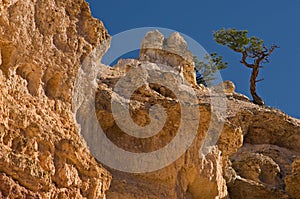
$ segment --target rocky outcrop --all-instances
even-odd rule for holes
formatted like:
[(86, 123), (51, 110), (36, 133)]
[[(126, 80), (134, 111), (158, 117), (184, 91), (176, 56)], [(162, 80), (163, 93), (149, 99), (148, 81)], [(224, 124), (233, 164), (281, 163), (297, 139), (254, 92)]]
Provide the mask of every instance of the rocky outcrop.
[(278, 110), (270, 108), (264, 108), (255, 106), (251, 107), (248, 103), (243, 103), (238, 107), (235, 102), (229, 104), (230, 110), (229, 119), (232, 123), (241, 127), (244, 135), (244, 144), (236, 153), (230, 156), (231, 165), (239, 177), (234, 181), (228, 184), (230, 197), (233, 198), (298, 198), (295, 194), (298, 189), (293, 187), (297, 184), (297, 178), (296, 163), (300, 152), (298, 147), (300, 131), (299, 124), (299, 120), (290, 117)]
[(93, 18), (86, 2), (82, 0), (71, 1), (59, 0), (39, 0), (35, 1), (25, 0), (6, 0), (0, 2), (0, 83), (0, 198), (103, 198), (107, 189), (109, 188), (111, 176), (103, 167), (94, 160), (78, 132), (71, 107), (74, 83), (81, 61), (101, 43), (104, 52), (108, 47), (110, 38), (101, 21)]
[(148, 62), (163, 64), (174, 67), (179, 73), (182, 73), (186, 80), (192, 84), (196, 84), (196, 78), (194, 68), (195, 66), (193, 61), (193, 57), (192, 53), (188, 49), (187, 44), (183, 37), (177, 32), (172, 33), (167, 39), (157, 30), (153, 30), (155, 31), (148, 32), (142, 41), (140, 48), (140, 53), (139, 60), (144, 61), (150, 61)]
[[(236, 198), (297, 198), (298, 194), (296, 186), (298, 182), (297, 158), (300, 152), (298, 147), (300, 124), (299, 120), (290, 117), (278, 110), (255, 105), (245, 96), (235, 92), (235, 86), (231, 81), (226, 81), (211, 88), (203, 88), (194, 84), (188, 84), (196, 91), (199, 102), (199, 109), (201, 117), (197, 134), (193, 143), (185, 153), (170, 165), (162, 169), (144, 174), (131, 174), (107, 168), (113, 174), (112, 185), (108, 193), (108, 197), (113, 198)], [(143, 51), (149, 58), (136, 60), (132, 59), (126, 60), (120, 60), (116, 66), (104, 72), (98, 81), (97, 104), (97, 116), (106, 134), (117, 146), (136, 153), (146, 153), (158, 150), (171, 141), (178, 132), (180, 114), (180, 106), (176, 95), (163, 86), (164, 81), (159, 84), (153, 83), (148, 79), (154, 71), (165, 81), (180, 85), (185, 83), (173, 77), (178, 76), (176, 68), (173, 72), (173, 76), (164, 74), (164, 64), (175, 67), (167, 61), (177, 59), (177, 55), (170, 54), (166, 55), (161, 55), (161, 44), (167, 43), (159, 32), (155, 31), (147, 34), (142, 43), (142, 48), (152, 43), (156, 51)], [(119, 81), (125, 87), (137, 81), (142, 81), (143, 87), (137, 88), (131, 97), (129, 105), (130, 116), (137, 125), (146, 126), (155, 120), (148, 115), (149, 107), (157, 103), (163, 106), (168, 116), (167, 122), (162, 130), (157, 134), (150, 138), (139, 140), (125, 133), (115, 120), (111, 108), (110, 102), (123, 96), (116, 93), (115, 88)], [(216, 143), (206, 155), (199, 154), (209, 132), (209, 123), (223, 121), (224, 125)], [(223, 115), (214, 113), (213, 109), (222, 104), (213, 104), (213, 98), (225, 98), (227, 109)], [(143, 75), (134, 71), (139, 71), (139, 68), (144, 71)], [(128, 77), (127, 82), (121, 79)]]
[(300, 195), (299, 183), (300, 177), (300, 173), (299, 158), (297, 158), (297, 160), (296, 158), (292, 164), (291, 172), (288, 173), (290, 174), (286, 176), (285, 181), (286, 186), (286, 190), (291, 197), (298, 199)]
[[(181, 35), (175, 32), (167, 38), (157, 31), (149, 32), (142, 41), (139, 59), (120, 60), (114, 68), (102, 65), (90, 64), (95, 60), (99, 60), (109, 47), (110, 37), (102, 23), (91, 16), (87, 3), (83, 0), (39, 0), (35, 1), (3, 0), (0, 4), (0, 176), (0, 198), (131, 198), (185, 198), (189, 199), (226, 198), (236, 199), (267, 198), (299, 198), (300, 121), (290, 117), (278, 110), (254, 105), (247, 97), (235, 92), (235, 85), (228, 80), (212, 88), (205, 88), (196, 84), (193, 59), (186, 43)], [(101, 157), (96, 161), (94, 152), (80, 134), (84, 128), (84, 123), (92, 114), (87, 110), (80, 109), (89, 95), (87, 85), (92, 82), (97, 89), (94, 102), (97, 119), (107, 138), (116, 146), (134, 154), (151, 154), (177, 140), (182, 148), (177, 154), (177, 148), (161, 156), (154, 156), (145, 166), (141, 162), (127, 161), (123, 168), (117, 169), (123, 162), (111, 155), (118, 165), (102, 166)], [(78, 74), (92, 73), (99, 69), (100, 75), (93, 74), (83, 85), (78, 85)], [(112, 106), (119, 104), (128, 106), (116, 116)], [(82, 114), (83, 124), (78, 125), (79, 120), (73, 113)], [(85, 91), (79, 95), (77, 86)], [(130, 168), (140, 172), (125, 172)], [(147, 131), (143, 131), (143, 127), (151, 126)], [(156, 168), (152, 166), (163, 164)]]
[[(176, 78), (172, 79), (172, 75), (163, 71), (158, 64), (146, 62), (135, 62), (132, 60), (123, 60), (113, 69), (108, 69), (103, 73), (98, 81), (99, 85), (97, 95), (96, 93), (97, 114), (100, 123), (107, 137), (116, 145), (128, 151), (139, 153), (150, 153), (163, 147), (176, 137), (183, 113), (180, 114), (180, 102), (173, 93), (163, 86), (158, 84), (148, 83), (147, 78), (153, 71), (167, 81), (176, 84)], [(224, 152), (222, 157), (221, 150), (214, 146), (207, 154), (201, 154), (201, 147), (208, 130), (211, 118), (213, 114), (205, 101), (202, 101), (199, 107), (201, 118), (196, 134), (195, 140), (187, 151), (180, 155), (178, 159), (168, 166), (159, 170), (143, 174), (135, 174), (122, 172), (108, 168), (113, 175), (112, 186), (108, 193), (108, 198), (213, 198), (217, 197), (224, 198), (228, 197), (226, 182), (223, 176), (223, 169), (226, 158), (240, 147), (242, 143), (242, 133), (240, 129), (226, 122), (222, 134), (222, 140), (219, 144)], [(133, 121), (141, 126), (144, 126), (150, 123), (157, 123), (160, 121), (155, 121), (155, 117), (149, 118), (148, 111), (149, 106), (157, 103), (164, 107), (167, 115), (167, 120), (162, 130), (152, 137), (143, 139), (138, 139), (125, 133), (118, 125), (114, 118), (112, 113), (111, 102), (123, 96), (113, 91), (119, 81), (127, 88), (131, 81), (138, 79), (142, 81), (144, 86), (136, 90), (131, 97), (129, 108)], [(128, 73), (128, 81), (120, 80), (125, 76), (123, 67), (132, 66)], [(137, 72), (129, 72), (135, 68), (139, 71), (139, 67), (145, 68), (143, 76)], [(194, 128), (190, 126), (185, 131), (182, 136), (188, 136)], [(186, 91), (178, 91), (183, 97), (190, 94)], [(199, 95), (203, 95), (202, 90), (198, 88)], [(189, 105), (193, 108), (198, 107), (194, 105)], [(164, 162), (164, 159), (159, 159), (160, 162)], [(174, 71), (174, 76), (179, 76)], [(205, 97), (209, 97), (208, 91)], [(230, 140), (236, 140), (230, 144)], [(124, 89), (124, 93), (128, 90)]]
[[(199, 128), (196, 127), (196, 134), (191, 146), (169, 165), (163, 168), (149, 172), (135, 174), (122, 172), (112, 168), (107, 168), (113, 175), (112, 185), (108, 193), (108, 198), (225, 198), (229, 198), (227, 190), (225, 170), (229, 169), (229, 156), (237, 151), (243, 142), (243, 136), (241, 128), (224, 119), (225, 114), (220, 116), (211, 109), (211, 94), (226, 101), (226, 95), (232, 97), (234, 92), (235, 85), (229, 81), (217, 86), (212, 90), (198, 86), (192, 82), (184, 83), (176, 67), (181, 63), (176, 61), (181, 51), (189, 52), (184, 40), (177, 33), (173, 35), (181, 41), (172, 45), (173, 51), (178, 54), (167, 53), (164, 50), (166, 41), (158, 31), (148, 32), (142, 42), (141, 56), (139, 60), (130, 59), (126, 60), (120, 60), (114, 68), (109, 68), (101, 74), (98, 80), (98, 90), (96, 96), (96, 109), (99, 122), (107, 137), (117, 146), (131, 152), (140, 153), (149, 153), (159, 150), (176, 138), (183, 117), (185, 118), (180, 101), (189, 98), (188, 88), (195, 89), (197, 97), (196, 104), (188, 105), (192, 109), (197, 108), (200, 113)], [(159, 123), (160, 118), (150, 117), (148, 113), (150, 107), (157, 103), (163, 106), (167, 116), (166, 122), (162, 129), (153, 136), (143, 139), (138, 139), (128, 134), (125, 130), (121, 128), (113, 112), (111, 102), (120, 99), (124, 101), (130, 90), (134, 90), (129, 103), (130, 116), (137, 125), (144, 126)], [(218, 131), (216, 123), (224, 123), (220, 139), (216, 138), (214, 145), (205, 154), (202, 147), (205, 141), (205, 137), (209, 137), (208, 130), (211, 124)], [(182, 136), (188, 136), (194, 128), (191, 124), (185, 131)], [(137, 82), (144, 86), (130, 89)], [(171, 84), (179, 87), (179, 91), (173, 91)], [(194, 120), (199, 119), (198, 115), (189, 116)], [(214, 105), (221, 107), (222, 103)], [(115, 90), (122, 90), (121, 94)], [(165, 65), (170, 66), (166, 70)], [(165, 159), (159, 159), (161, 163)], [(156, 78), (161, 79), (155, 82)], [(123, 125), (126, 120), (122, 120)]]

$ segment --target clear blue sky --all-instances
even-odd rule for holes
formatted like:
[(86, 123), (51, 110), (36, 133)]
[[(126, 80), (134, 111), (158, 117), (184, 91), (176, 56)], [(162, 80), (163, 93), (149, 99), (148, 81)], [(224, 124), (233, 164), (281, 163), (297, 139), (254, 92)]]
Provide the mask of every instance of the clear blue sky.
[(250, 1), (234, 0), (219, 0), (177, 1), (157, 0), (145, 1), (141, 0), (113, 1), (87, 0), (90, 4), (93, 15), (103, 21), (110, 34), (113, 35), (129, 29), (144, 27), (160, 27), (172, 29), (184, 33), (197, 41), (209, 52), (217, 52), (223, 55), (225, 61), (229, 61), (229, 67), (221, 72), (224, 80), (232, 80), (236, 85), (237, 91), (249, 96), (249, 79), (251, 71), (239, 63), (240, 55), (232, 52), (227, 48), (219, 45), (212, 39), (212, 31), (224, 28), (230, 28), (245, 29), (249, 30), (249, 36), (253, 35), (261, 38), (269, 45), (275, 43), (281, 47), (272, 54), (269, 64), (262, 69), (260, 77), (266, 79), (258, 84), (258, 92), (269, 106), (281, 109), (288, 114), (300, 119), (300, 88), (300, 66), (298, 58), (300, 58), (300, 0), (277, 1), (265, 0), (254, 0)]

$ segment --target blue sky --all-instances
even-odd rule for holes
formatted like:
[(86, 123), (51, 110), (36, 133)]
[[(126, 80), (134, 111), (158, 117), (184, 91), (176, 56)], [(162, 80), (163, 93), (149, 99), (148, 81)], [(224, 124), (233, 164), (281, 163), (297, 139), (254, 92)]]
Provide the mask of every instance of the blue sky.
[(245, 29), (249, 30), (249, 36), (255, 36), (259, 37), (265, 41), (266, 45), (276, 44), (280, 46), (272, 55), (269, 64), (265, 64), (260, 73), (260, 77), (266, 79), (257, 85), (258, 93), (265, 101), (267, 105), (278, 108), (295, 117), (300, 118), (300, 90), (298, 86), (300, 85), (300, 65), (298, 59), (300, 55), (300, 0), (276, 1), (267, 0), (263, 1), (259, 0), (245, 1), (238, 0), (192, 1), (179, 1), (175, 0), (171, 1), (156, 0), (146, 1), (139, 0), (123, 1), (110, 1), (88, 0), (94, 16), (102, 20), (111, 35), (113, 35), (130, 29), (144, 27), (159, 27), (171, 29), (184, 33), (198, 42), (209, 52), (217, 52), (223, 56), (225, 61), (229, 61), (229, 67), (221, 72), (223, 80), (232, 80), (236, 85), (237, 91), (250, 97), (249, 90), (249, 79), (251, 71), (239, 63), (240, 55), (232, 52), (227, 48), (220, 45), (215, 42), (212, 37), (212, 31), (224, 28), (230, 28)]

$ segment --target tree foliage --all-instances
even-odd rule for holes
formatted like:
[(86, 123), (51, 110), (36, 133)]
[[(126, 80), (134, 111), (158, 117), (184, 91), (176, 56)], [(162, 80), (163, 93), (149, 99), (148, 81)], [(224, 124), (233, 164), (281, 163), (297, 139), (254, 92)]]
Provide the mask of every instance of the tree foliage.
[(227, 30), (223, 28), (222, 30), (219, 30), (213, 33), (214, 38), (216, 42), (220, 44), (228, 47), (235, 52), (241, 53), (242, 57), (240, 62), (247, 67), (252, 69), (252, 72), (250, 80), (250, 91), (253, 98), (253, 102), (260, 105), (265, 104), (261, 97), (259, 97), (256, 91), (256, 83), (264, 79), (257, 80), (260, 68), (263, 68), (262, 64), (269, 63), (270, 56), (273, 52), (279, 46), (275, 45), (271, 45), (269, 48), (265, 45), (263, 40), (259, 38), (254, 36), (248, 37), (248, 30), (227, 29)]
[(215, 73), (220, 70), (227, 68), (228, 63), (227, 62), (223, 62), (223, 58), (222, 56), (218, 56), (217, 53), (212, 53), (209, 55), (210, 54), (206, 54), (202, 60), (200, 61), (197, 56), (194, 56), (195, 70), (199, 72), (203, 77), (201, 80), (199, 77), (197, 80), (199, 79), (199, 82), (197, 81), (199, 83), (203, 84), (204, 85), (212, 85), (212, 82), (215, 78)]

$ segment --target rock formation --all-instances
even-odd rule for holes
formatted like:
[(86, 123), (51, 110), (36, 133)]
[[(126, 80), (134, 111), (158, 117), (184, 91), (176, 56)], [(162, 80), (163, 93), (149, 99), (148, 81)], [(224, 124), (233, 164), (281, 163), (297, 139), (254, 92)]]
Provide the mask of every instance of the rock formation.
[(0, 196), (7, 198), (103, 198), (106, 190), (109, 188), (111, 176), (90, 154), (77, 129), (72, 110), (72, 92), (75, 78), (81, 62), (98, 44), (103, 43), (103, 49), (108, 48), (110, 38), (102, 23), (92, 17), (87, 3), (82, 0), (71, 1), (59, 0), (39, 0), (35, 1), (25, 0), (2, 0), (0, 4), (0, 48), (1, 54), (0, 79)]
[[(142, 41), (139, 59), (120, 60), (114, 68), (102, 64), (94, 65), (85, 64), (87, 60), (99, 60), (109, 47), (110, 38), (102, 22), (92, 17), (87, 4), (84, 0), (39, 0), (35, 1), (23, 0), (1, 0), (0, 6), (0, 198), (105, 198), (112, 199), (153, 198), (195, 199), (226, 198), (237, 199), (272, 198), (300, 198), (299, 184), (300, 176), (300, 121), (287, 115), (279, 110), (255, 105), (246, 97), (235, 92), (235, 86), (229, 80), (212, 88), (204, 88), (195, 83), (194, 65), (191, 54), (185, 41), (178, 33), (174, 33), (167, 38), (157, 31), (149, 32)], [(195, 137), (184, 152), (170, 164), (152, 172), (129, 173), (104, 165), (95, 159), (93, 152), (81, 135), (84, 127), (73, 114), (85, 114), (87, 119), (91, 113), (80, 109), (88, 95), (75, 95), (79, 99), (73, 99), (76, 85), (84, 89), (86, 85), (77, 85), (78, 73), (93, 72), (100, 69), (100, 74), (92, 76), (87, 81), (97, 88), (95, 96), (95, 113), (106, 136), (117, 146), (133, 153), (149, 153), (159, 150), (175, 139), (180, 130), (180, 140), (192, 135), (195, 128)], [(137, 126), (144, 127), (154, 124), (153, 128), (161, 124), (160, 117), (165, 116), (166, 120), (158, 134), (140, 139), (125, 133), (113, 115), (112, 104), (114, 100), (128, 104), (129, 117), (123, 119), (125, 126), (130, 118)], [(157, 103), (164, 108), (165, 115), (158, 111), (151, 112)], [(171, 152), (158, 160), (162, 162), (172, 156)], [(149, 81), (152, 77), (165, 80), (158, 83)], [(189, 103), (180, 103), (191, 98), (194, 94), (196, 100)], [(130, 94), (129, 89), (135, 89), (129, 100), (123, 97)], [(181, 131), (183, 116), (188, 125)], [(134, 88), (136, 82), (143, 86)], [(218, 137), (209, 137), (211, 132)], [(114, 89), (121, 87), (121, 93)], [(136, 163), (128, 162), (129, 167)], [(175, 84), (176, 89), (170, 89)]]
[(192, 84), (196, 84), (196, 78), (194, 68), (193, 55), (188, 49), (187, 43), (181, 35), (177, 32), (172, 33), (167, 39), (157, 30), (153, 30), (155, 31), (148, 32), (141, 43), (139, 60), (144, 61), (149, 61), (153, 63), (158, 63), (163, 64), (177, 68), (178, 71), (183, 73), (186, 80)]

